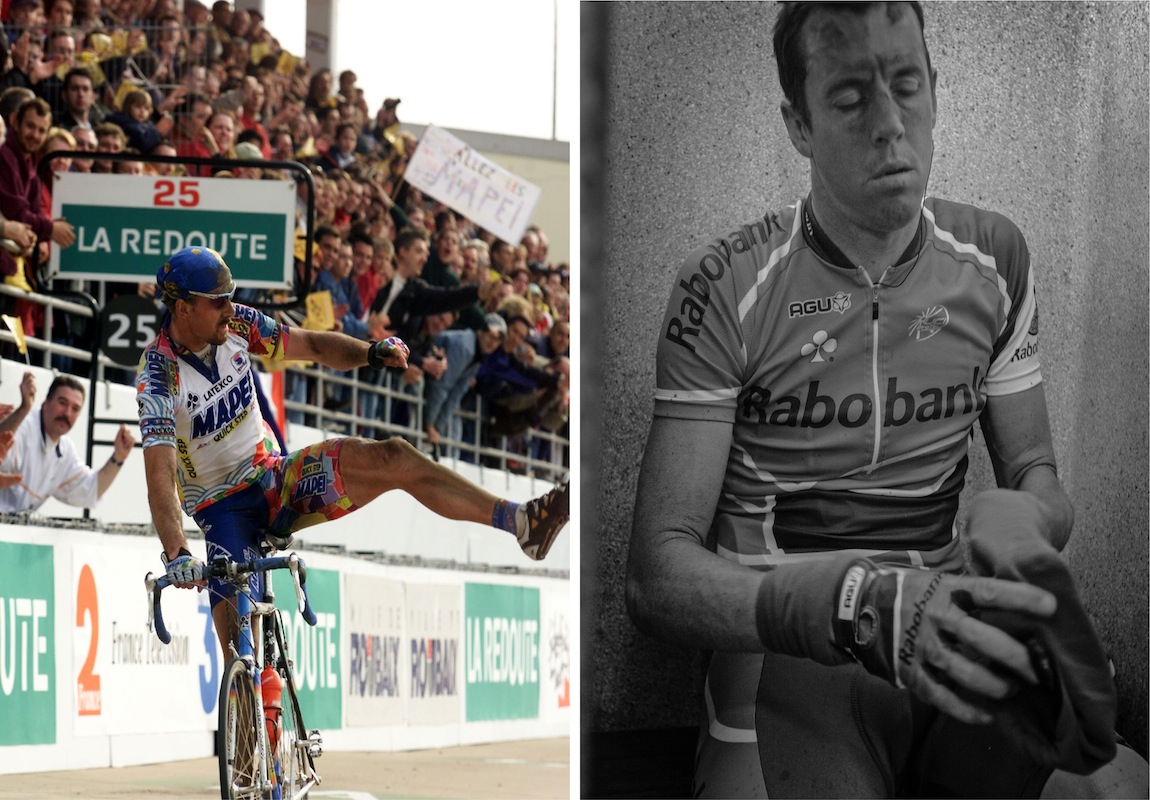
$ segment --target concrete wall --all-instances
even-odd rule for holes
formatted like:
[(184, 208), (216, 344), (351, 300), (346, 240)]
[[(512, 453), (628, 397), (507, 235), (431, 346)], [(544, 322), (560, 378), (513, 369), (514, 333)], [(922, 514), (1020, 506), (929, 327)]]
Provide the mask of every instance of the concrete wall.
[[(935, 162), (929, 192), (1004, 213), (1028, 236), (1042, 310), (1042, 362), (1060, 473), (1078, 513), (1075, 534), (1065, 553), (1116, 664), (1121, 707), (1118, 729), (1145, 753), (1147, 718), (1147, 388), (1148, 156), (1147, 5), (1143, 3), (995, 3), (926, 4), (926, 38), (939, 75)], [(771, 207), (792, 203), (809, 189), (808, 166), (785, 137), (770, 34), (776, 10), (768, 4), (634, 3), (584, 9), (583, 224), (603, 227), (584, 231), (584, 430), (582, 724), (585, 732), (695, 724), (699, 671), (698, 654), (649, 639), (635, 630), (623, 609), (623, 583), (637, 471), (653, 405), (653, 351), (672, 276), (690, 248)], [(967, 494), (994, 483), (980, 440), (976, 443)]]

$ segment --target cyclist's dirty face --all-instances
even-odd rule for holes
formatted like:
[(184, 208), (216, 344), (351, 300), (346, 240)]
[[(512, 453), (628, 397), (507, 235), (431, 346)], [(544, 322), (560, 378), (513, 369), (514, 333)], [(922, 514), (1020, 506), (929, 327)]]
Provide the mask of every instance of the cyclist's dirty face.
[(180, 342), (194, 351), (206, 343), (217, 345), (223, 344), (226, 339), (229, 323), (234, 314), (235, 309), (231, 299), (234, 292), (234, 282), (227, 285), (218, 287), (211, 294), (193, 295), (185, 301), (189, 304), (190, 310), (186, 318), (187, 328), (195, 342)]

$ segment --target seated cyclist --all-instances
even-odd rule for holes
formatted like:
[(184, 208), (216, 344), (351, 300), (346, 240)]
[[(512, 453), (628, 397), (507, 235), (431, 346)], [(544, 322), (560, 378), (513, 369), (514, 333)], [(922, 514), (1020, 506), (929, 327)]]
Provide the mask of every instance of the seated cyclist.
[[(158, 337), (146, 348), (137, 377), (139, 413), (151, 514), (164, 550), (169, 576), (183, 586), (203, 585), (203, 564), (188, 552), (180, 511), (180, 504), (206, 534), (208, 560), (221, 555), (235, 561), (258, 557), (261, 531), (285, 537), (307, 526), (344, 516), (392, 489), (404, 490), (429, 509), (446, 518), (487, 524), (514, 535), (528, 558), (543, 559), (570, 515), (567, 482), (522, 505), (498, 498), (422, 454), (400, 437), (379, 441), (352, 437), (327, 440), (287, 454), (281, 452), (258, 407), (251, 356), (316, 362), (335, 369), (406, 367), (407, 346), (397, 339), (371, 343), (336, 332), (320, 332), (286, 326), (252, 308), (231, 302), (236, 287), (224, 258), (209, 248), (185, 248), (177, 252), (157, 271), (156, 284), (168, 310)], [(220, 602), (235, 593), (225, 583), (211, 581), (213, 616), (218, 636), (226, 649), (235, 629), (231, 604)]]

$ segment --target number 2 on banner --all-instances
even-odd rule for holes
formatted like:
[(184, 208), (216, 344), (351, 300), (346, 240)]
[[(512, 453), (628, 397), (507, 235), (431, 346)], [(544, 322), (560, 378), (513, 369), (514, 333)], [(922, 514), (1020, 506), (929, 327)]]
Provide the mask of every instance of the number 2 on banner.
[(193, 207), (198, 205), (200, 200), (197, 180), (186, 180), (174, 181), (165, 179), (156, 181), (155, 185), (154, 206), (173, 207), (178, 204), (183, 207)]
[(85, 626), (85, 616), (90, 620), (90, 633), (87, 657), (77, 678), (78, 708), (78, 716), (100, 715), (102, 706), (100, 675), (94, 670), (96, 659), (99, 628), (99, 617), (96, 584), (90, 566), (85, 563), (80, 574), (77, 587), (76, 618), (76, 627), (81, 628)]

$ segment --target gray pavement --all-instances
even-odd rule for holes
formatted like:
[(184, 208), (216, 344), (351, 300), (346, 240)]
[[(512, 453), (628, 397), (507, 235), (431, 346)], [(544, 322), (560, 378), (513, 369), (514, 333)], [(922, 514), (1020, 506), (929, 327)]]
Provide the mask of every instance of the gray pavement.
[[(394, 753), (359, 753), (326, 751), (316, 764), (324, 782), (309, 795), (316, 800), (389, 800), (393, 798), (535, 798), (540, 800), (569, 797), (570, 781), (569, 738), (498, 743)], [(168, 798), (219, 798), (216, 759), (200, 759), (145, 766), (6, 775), (0, 775), (0, 800), (77, 797), (116, 800)]]

